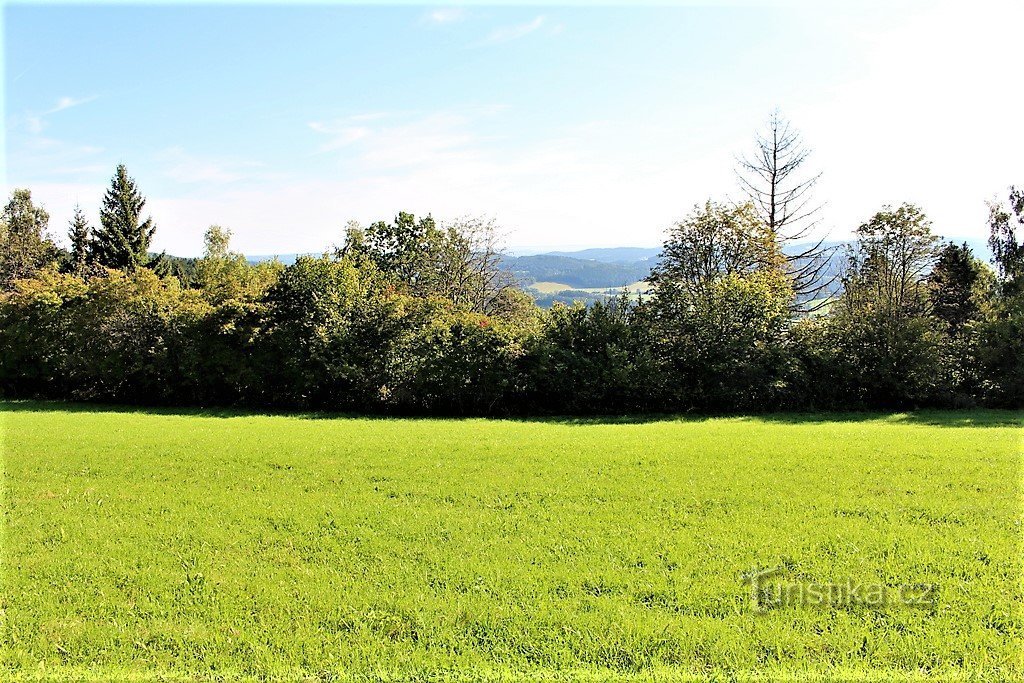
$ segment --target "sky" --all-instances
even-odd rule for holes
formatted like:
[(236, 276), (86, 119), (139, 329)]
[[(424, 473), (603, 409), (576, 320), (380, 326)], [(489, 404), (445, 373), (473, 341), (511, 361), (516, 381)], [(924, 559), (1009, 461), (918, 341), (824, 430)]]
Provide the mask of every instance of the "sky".
[(75, 203), (96, 223), (102, 194), (119, 162), (135, 177), (158, 227), (153, 248), (188, 257), (200, 254), (204, 229), (216, 223), (234, 231), (234, 248), (250, 255), (319, 251), (340, 241), (346, 221), (373, 222), (406, 210), (448, 221), (465, 215), (494, 217), (512, 249), (659, 245), (668, 227), (705, 201), (741, 199), (734, 173), (736, 157), (750, 151), (756, 133), (776, 107), (799, 129), (812, 152), (807, 169), (820, 172), (821, 233), (842, 240), (886, 203), (915, 202), (930, 216), (938, 233), (950, 238), (985, 238), (986, 201), (1024, 181), (1024, 136), (1020, 135), (1019, 28), (1024, 22), (1022, 3), (933, 2), (859, 3), (750, 3), (653, 6), (435, 5), (368, 6), (337, 4), (101, 5), (6, 4), (3, 11), (4, 185), (29, 188), (51, 214), (50, 233), (62, 240)]

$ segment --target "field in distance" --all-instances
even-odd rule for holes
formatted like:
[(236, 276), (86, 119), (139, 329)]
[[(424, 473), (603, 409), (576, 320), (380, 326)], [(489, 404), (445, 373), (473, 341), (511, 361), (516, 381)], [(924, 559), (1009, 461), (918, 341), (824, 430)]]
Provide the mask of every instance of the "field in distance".
[[(3, 452), (2, 679), (232, 679), (253, 676), (322, 680), (543, 678), (642, 679), (1020, 680), (1022, 668), (1021, 495), (1022, 413), (992, 411), (835, 416), (777, 415), (753, 418), (484, 420), (393, 419), (93, 408), (63, 404), (0, 403)], [(811, 588), (858, 587), (815, 600)]]
[(605, 294), (614, 295), (624, 290), (632, 294), (644, 292), (650, 290), (650, 285), (645, 281), (639, 281), (622, 287), (580, 288), (556, 282), (533, 282), (526, 287), (543, 294), (553, 294), (566, 291), (581, 291), (593, 294)]

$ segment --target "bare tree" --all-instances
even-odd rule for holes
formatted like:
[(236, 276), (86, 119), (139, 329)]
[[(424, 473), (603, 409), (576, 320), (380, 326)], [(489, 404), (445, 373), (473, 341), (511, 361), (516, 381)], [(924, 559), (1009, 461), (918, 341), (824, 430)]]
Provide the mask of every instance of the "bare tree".
[[(777, 110), (771, 115), (764, 132), (757, 135), (755, 154), (738, 158), (736, 172), (740, 186), (754, 206), (760, 217), (776, 237), (785, 255), (786, 271), (793, 284), (796, 311), (805, 313), (812, 312), (828, 303), (819, 296), (829, 291), (839, 276), (829, 270), (838, 247), (825, 245), (825, 236), (811, 242), (811, 234), (819, 224), (818, 215), (823, 205), (814, 201), (813, 191), (822, 173), (807, 173), (804, 166), (811, 153), (796, 129)], [(809, 245), (796, 251), (785, 247), (809, 241)]]

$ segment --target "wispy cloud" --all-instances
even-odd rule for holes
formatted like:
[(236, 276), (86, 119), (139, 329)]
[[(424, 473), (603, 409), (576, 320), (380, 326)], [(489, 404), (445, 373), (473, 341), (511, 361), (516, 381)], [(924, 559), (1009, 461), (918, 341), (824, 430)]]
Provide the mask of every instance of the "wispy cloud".
[(435, 25), (441, 25), (448, 24), (460, 21), (465, 18), (465, 12), (463, 8), (457, 7), (450, 7), (446, 8), (440, 8), (429, 11), (424, 15), (424, 19), (427, 23)]
[(316, 150), (321, 153), (333, 151), (348, 146), (357, 141), (365, 138), (371, 134), (371, 128), (364, 125), (357, 125), (357, 121), (364, 120), (354, 116), (334, 122), (309, 122), (308, 127), (315, 132), (327, 136), (328, 140)]
[[(195, 156), (178, 147), (165, 150), (160, 175), (173, 174), (192, 182), (172, 185), (146, 182), (150, 209), (159, 225), (156, 247), (182, 256), (200, 253), (203, 228), (213, 222), (236, 229), (238, 250), (253, 254), (318, 251), (340, 238), (340, 227), (348, 217), (367, 223), (403, 210), (419, 214), (431, 213), (440, 220), (468, 214), (496, 216), (521, 245), (574, 245), (657, 244), (661, 228), (680, 216), (678, 212), (719, 187), (731, 187), (732, 172), (728, 157), (722, 154), (720, 169), (707, 157), (692, 157), (683, 150), (670, 150), (671, 163), (661, 164), (645, 150), (665, 148), (665, 131), (636, 131), (628, 121), (587, 120), (555, 128), (545, 135), (515, 132), (516, 110), (502, 106), (477, 106), (428, 111), (400, 111), (351, 116), (308, 124), (306, 133), (333, 148), (337, 164), (318, 164), (316, 172), (273, 177), (266, 168)], [(93, 214), (104, 187), (87, 188), (84, 176), (80, 186), (72, 178), (30, 185), (57, 222), (69, 218), (76, 201)], [(625, 161), (614, 154), (622, 139), (630, 139), (630, 155)], [(252, 179), (229, 182), (247, 173)], [(110, 173), (115, 159), (104, 165)], [(83, 158), (81, 165), (96, 163)]]
[[(471, 117), (466, 113), (438, 112), (425, 116), (404, 113), (349, 116), (335, 121), (308, 123), (309, 128), (328, 139), (316, 150), (321, 153), (351, 148), (351, 153), (364, 162), (378, 169), (408, 167), (438, 163), (455, 158), (463, 158), (472, 153), (469, 146), (478, 139), (467, 127)], [(495, 108), (482, 108), (472, 114), (493, 112)]]
[(20, 175), (32, 180), (53, 176), (65, 179), (70, 176), (86, 179), (89, 175), (88, 169), (103, 165), (105, 160), (104, 149), (94, 145), (75, 143), (41, 134), (24, 135), (20, 133), (9, 136), (7, 148), (8, 168), (18, 168)]
[(256, 179), (263, 165), (255, 162), (216, 159), (194, 156), (180, 147), (170, 147), (157, 154), (157, 161), (164, 166), (163, 175), (178, 183), (201, 183), (224, 184)]
[(510, 42), (524, 37), (540, 29), (545, 23), (546, 19), (544, 15), (539, 15), (532, 20), (525, 23), (500, 27), (493, 30), (484, 38), (474, 45), (478, 46), (492, 45)]
[(55, 113), (87, 103), (96, 100), (97, 96), (92, 96), (81, 98), (77, 98), (66, 96), (59, 99), (54, 107), (44, 112), (43, 115), (47, 115)]
[(44, 111), (36, 113), (28, 113), (24, 118), (26, 126), (29, 132), (35, 135), (42, 133), (46, 126), (46, 117), (59, 112), (93, 101), (98, 97), (94, 96), (79, 98), (65, 96), (58, 99), (55, 105)]

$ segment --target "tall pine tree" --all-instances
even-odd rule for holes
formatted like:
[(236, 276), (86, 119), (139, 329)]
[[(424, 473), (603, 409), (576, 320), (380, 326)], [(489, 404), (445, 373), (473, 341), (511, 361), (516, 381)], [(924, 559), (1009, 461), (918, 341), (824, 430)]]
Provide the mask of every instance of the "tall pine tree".
[(76, 205), (71, 222), (69, 226), (68, 235), (71, 247), (70, 251), (69, 268), (72, 273), (79, 276), (84, 274), (90, 256), (91, 236), (91, 227), (80, 207)]
[(120, 164), (104, 197), (100, 214), (101, 226), (95, 233), (93, 249), (97, 261), (100, 265), (130, 271), (150, 265), (149, 246), (156, 227), (150, 217), (140, 224), (140, 216), (146, 201), (139, 192), (133, 179), (128, 176), (125, 166)]

